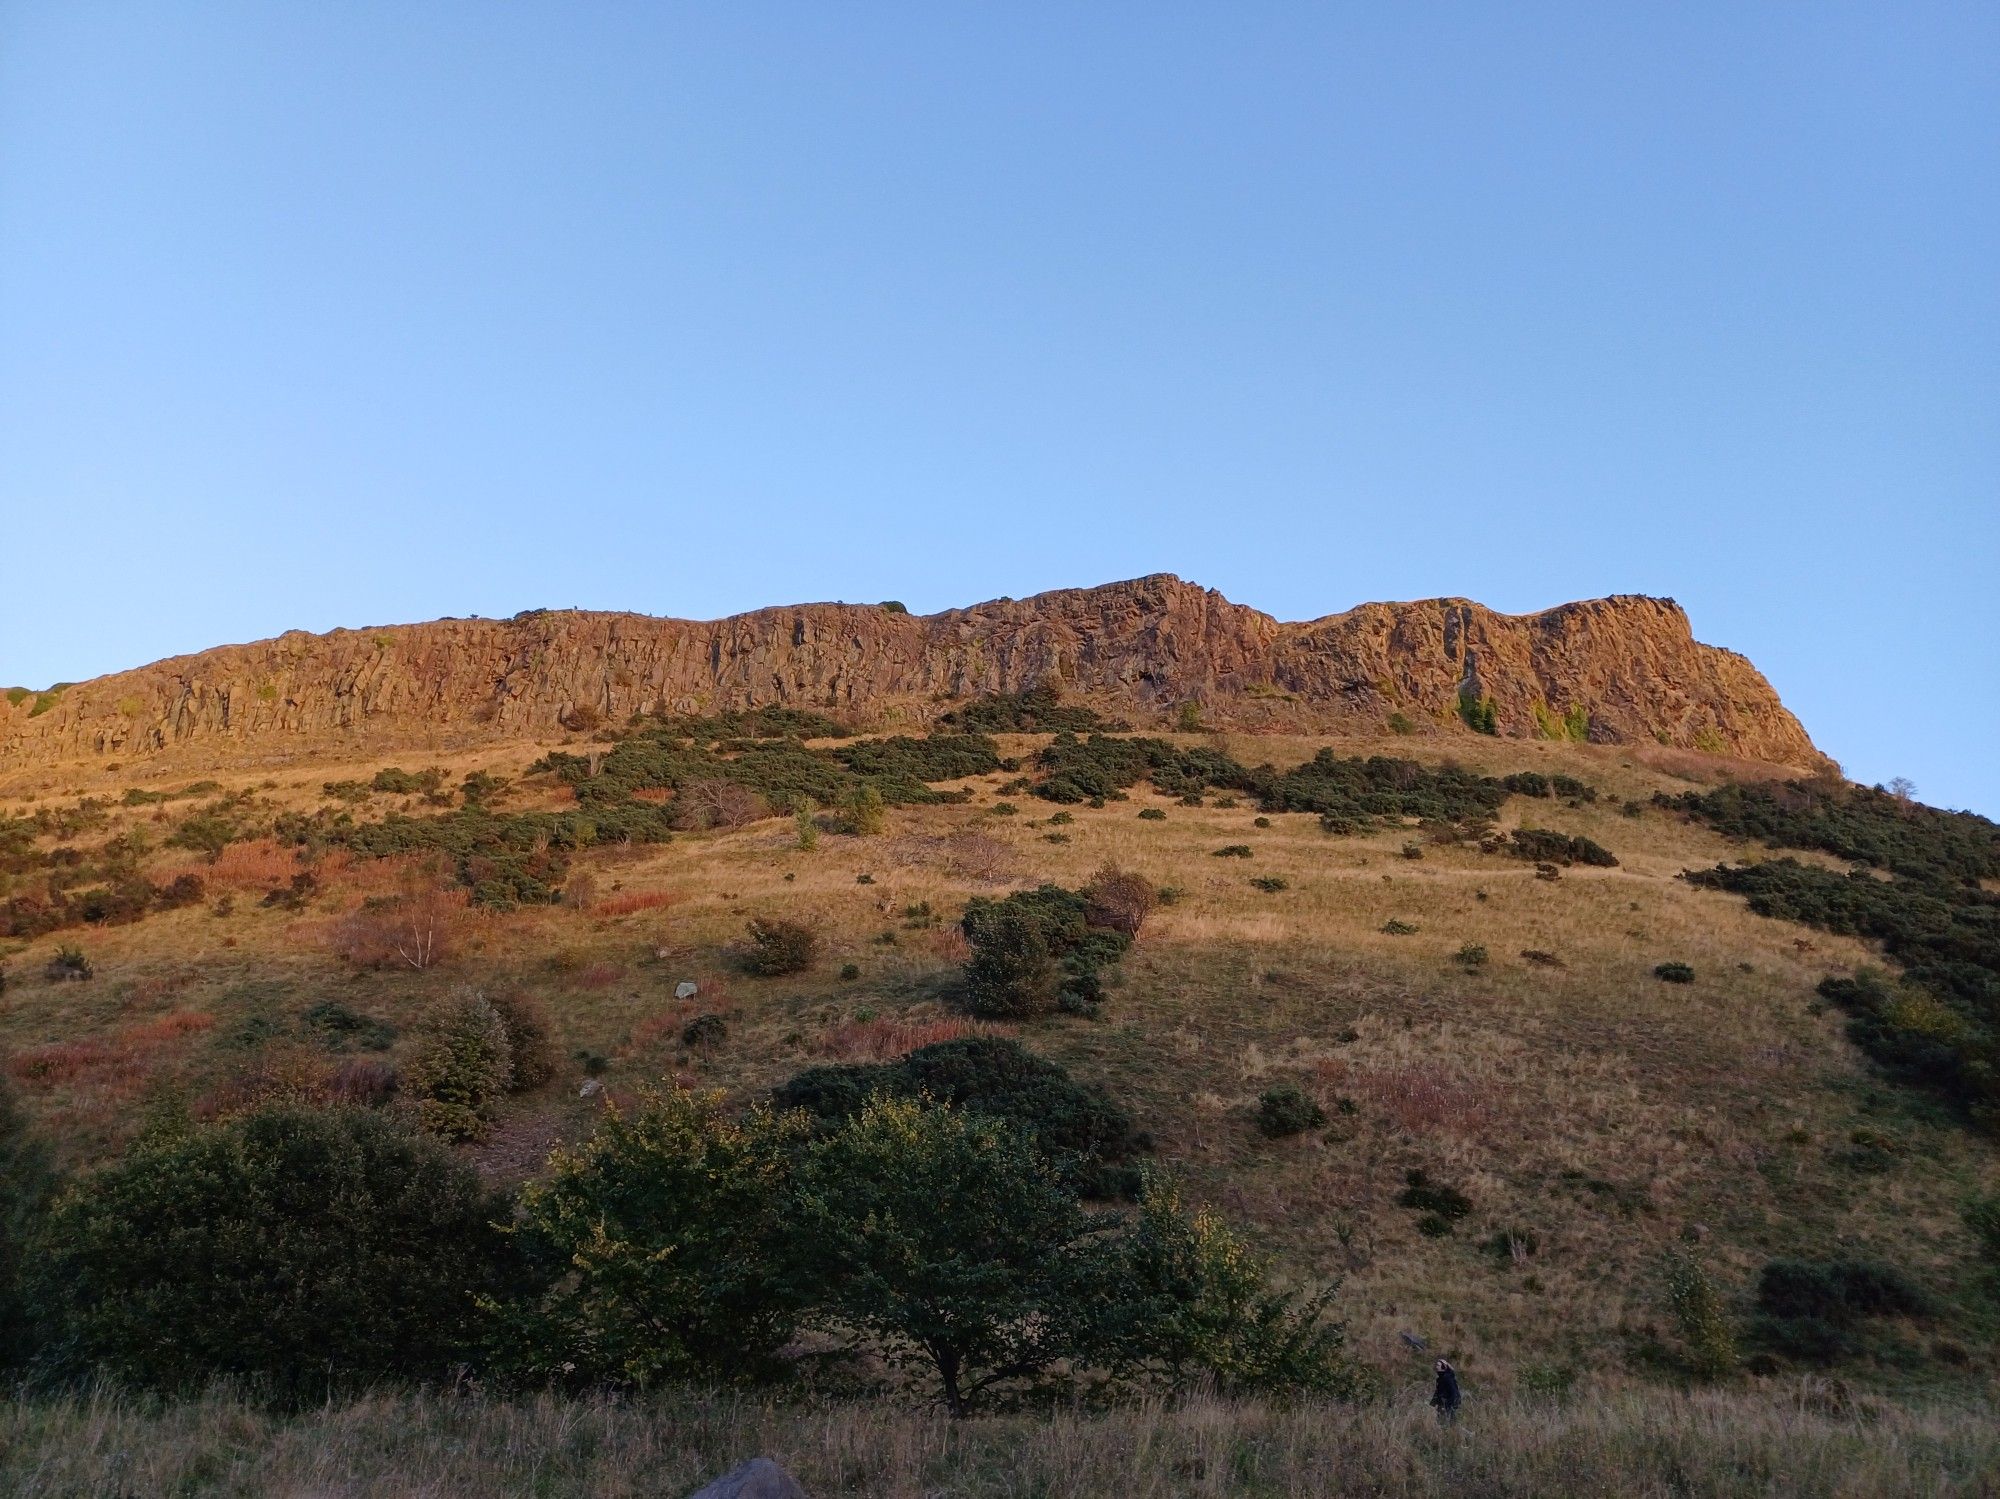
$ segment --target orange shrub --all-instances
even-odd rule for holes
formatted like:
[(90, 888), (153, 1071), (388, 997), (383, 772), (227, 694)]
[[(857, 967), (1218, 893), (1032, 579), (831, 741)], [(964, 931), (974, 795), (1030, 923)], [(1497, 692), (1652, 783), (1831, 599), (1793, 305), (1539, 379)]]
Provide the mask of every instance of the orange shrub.
[(837, 1024), (821, 1036), (817, 1048), (821, 1054), (847, 1061), (879, 1061), (899, 1057), (919, 1048), (969, 1036), (996, 1036), (1006, 1033), (991, 1025), (953, 1017), (923, 1019), (883, 1017)]
[(232, 891), (265, 890), (285, 887), (301, 869), (296, 849), (267, 838), (231, 843), (222, 849), (213, 863), (202, 861), (187, 866), (187, 872), (198, 873), (210, 891)]
[(408, 967), (421, 972), (453, 956), (470, 921), (468, 894), (463, 888), (423, 888), (384, 900), (372, 900), (334, 923), (328, 940), (334, 952), (347, 960), (368, 967)]
[(216, 1025), (215, 1017), (207, 1012), (181, 1011), (124, 1027), (119, 1033), (120, 1043), (135, 1049), (145, 1049), (186, 1036), (208, 1031)]
[(665, 908), (683, 901), (686, 897), (679, 892), (657, 891), (619, 892), (597, 901), (590, 907), (591, 914), (601, 917), (616, 917)]

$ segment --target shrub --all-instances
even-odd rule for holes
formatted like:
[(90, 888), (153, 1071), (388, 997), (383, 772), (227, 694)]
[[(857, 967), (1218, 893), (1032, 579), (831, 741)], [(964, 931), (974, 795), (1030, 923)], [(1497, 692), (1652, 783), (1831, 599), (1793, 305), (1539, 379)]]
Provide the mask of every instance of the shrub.
[(676, 792), (672, 806), (672, 823), (674, 828), (695, 831), (737, 827), (772, 815), (770, 805), (755, 791), (734, 780), (720, 777), (709, 777), (688, 782)]
[(1468, 971), (1485, 966), (1489, 959), (1488, 950), (1482, 945), (1469, 942), (1461, 946), (1453, 955), (1453, 960)]
[(1470, 685), (1461, 690), (1458, 700), (1458, 713), (1465, 724), (1475, 732), (1488, 735), (1497, 735), (1497, 706), (1491, 697), (1478, 695)]
[(1079, 1325), (1099, 1227), (1025, 1135), (990, 1117), (879, 1098), (866, 1105), (855, 1120), (816, 1145), (799, 1168), (803, 1181), (792, 1206), (821, 1318), (838, 1332), (868, 1340), (893, 1366), (922, 1370), (951, 1415), (962, 1416), (993, 1388), (1036, 1380), (1060, 1362), (1085, 1353)]
[(1166, 812), (1162, 809), (1155, 807), (1148, 807), (1140, 810), (1137, 815), (1140, 820), (1163, 821), (1167, 818)]
[(1085, 920), (1088, 926), (1117, 932), (1135, 939), (1158, 902), (1154, 887), (1141, 876), (1120, 869), (1115, 865), (1106, 865), (1097, 872), (1083, 891), (1087, 905)]
[(1470, 1199), (1458, 1189), (1431, 1181), (1425, 1171), (1413, 1169), (1405, 1174), (1406, 1187), (1397, 1197), (1398, 1205), (1420, 1212), (1444, 1225), (1442, 1232), (1449, 1233), (1455, 1224), (1470, 1214), (1472, 1207)]
[(1289, 882), (1281, 876), (1258, 876), (1249, 880), (1252, 886), (1266, 893), (1278, 893), (1289, 889)]
[(1363, 1380), (1343, 1357), (1344, 1328), (1325, 1319), (1333, 1290), (1301, 1295), (1273, 1289), (1265, 1263), (1212, 1211), (1185, 1212), (1172, 1183), (1155, 1177), (1147, 1182), (1139, 1214), (1102, 1260), (1108, 1283), (1104, 1293), (1086, 1299), (1079, 1341), (1091, 1363), (1105, 1365), (1115, 1384), (1161, 1385), (1170, 1390), (1206, 1383), (1228, 1396), (1309, 1394), (1350, 1399), (1363, 1393)]
[(1324, 1125), (1326, 1117), (1323, 1110), (1315, 1100), (1294, 1085), (1283, 1085), (1266, 1091), (1258, 1098), (1257, 1125), (1262, 1134), (1271, 1139), (1290, 1137)]
[(721, 1015), (709, 1013), (696, 1016), (688, 1022), (681, 1032), (681, 1045), (690, 1049), (700, 1049), (720, 1044), (727, 1037), (728, 1031), (727, 1021)]
[(1893, 1315), (1923, 1317), (1933, 1310), (1930, 1296), (1896, 1268), (1856, 1259), (1805, 1260), (1782, 1259), (1768, 1262), (1759, 1278), (1758, 1303), (1761, 1310), (1779, 1319), (1818, 1318), (1842, 1327), (1866, 1318)]
[(385, 1380), (444, 1380), (476, 1347), (480, 1322), (475, 1300), (502, 1287), (504, 1245), (493, 1224), (506, 1213), (468, 1168), (378, 1113), (277, 1107), (135, 1147), (125, 1159), (84, 1179), (54, 1207), (44, 1236), (36, 1280), (70, 1360), (131, 1383), (172, 1392), (194, 1392), (216, 1379), (240, 1379), (280, 1400), (301, 1403)]
[(1384, 934), (1393, 935), (1413, 935), (1419, 931), (1419, 926), (1392, 917), (1381, 929)]
[(974, 1014), (991, 1017), (1020, 1017), (1043, 1013), (1058, 1006), (1087, 1010), (1103, 997), (1101, 969), (1118, 961), (1132, 942), (1126, 933), (1090, 924), (1090, 904), (1084, 893), (1048, 884), (995, 901), (978, 897), (969, 903), (960, 925), (972, 953), (966, 969), (966, 1005)]
[(1666, 1275), (1669, 1303), (1679, 1329), (1689, 1369), (1697, 1379), (1708, 1383), (1725, 1377), (1735, 1369), (1738, 1359), (1735, 1335), (1720, 1296), (1699, 1260), (1685, 1250), (1669, 1253)]
[(1619, 861), (1610, 852), (1586, 837), (1567, 835), (1549, 830), (1524, 828), (1513, 831), (1508, 852), (1513, 856), (1529, 862), (1554, 864), (1566, 866), (1580, 864), (1597, 867), (1617, 867)]
[(337, 1000), (322, 1000), (308, 1007), (301, 1018), (308, 1031), (322, 1038), (329, 1048), (336, 1051), (354, 1050), (381, 1051), (388, 1049), (396, 1037), (395, 1028), (375, 1017), (358, 1013)]
[(529, 1091), (543, 1086), (553, 1078), (557, 1068), (558, 1056), (553, 1020), (545, 1003), (538, 996), (516, 989), (504, 989), (487, 994), (487, 1001), (498, 1016), (504, 1029), (512, 1066), (510, 1086), (515, 1091)]
[(1075, 1082), (1063, 1068), (1006, 1038), (974, 1035), (924, 1046), (893, 1063), (814, 1067), (775, 1089), (772, 1103), (781, 1110), (804, 1110), (822, 1133), (856, 1116), (871, 1096), (915, 1099), (997, 1117), (1026, 1132), (1062, 1177), (1088, 1196), (1109, 1198), (1131, 1191), (1136, 1181), (1123, 1163), (1146, 1148), (1128, 1113), (1101, 1090)]
[(819, 834), (815, 812), (810, 802), (801, 802), (794, 811), (794, 818), (797, 848), (803, 852), (812, 852), (817, 846)]
[(45, 975), (49, 982), (86, 981), (95, 976), (94, 964), (79, 946), (65, 945), (58, 947), (46, 966)]
[(1973, 1197), (1964, 1205), (1963, 1214), (1965, 1225), (1973, 1237), (1980, 1253), (1989, 1268), (2000, 1269), (2000, 1194)]
[(879, 835), (886, 827), (886, 809), (881, 793), (873, 784), (858, 785), (847, 801), (844, 822), (845, 829), (854, 835), (867, 836)]
[(1661, 981), (1678, 984), (1687, 984), (1695, 981), (1695, 972), (1691, 966), (1680, 962), (1662, 962), (1653, 969), (1654, 976)]
[(422, 972), (454, 956), (467, 922), (468, 893), (462, 889), (448, 888), (418, 880), (406, 883), (403, 893), (387, 898), (372, 898), (335, 924), (330, 939), (334, 951), (345, 960), (367, 967), (405, 967)]
[(942, 721), (967, 731), (989, 733), (1087, 733), (1111, 727), (1088, 707), (1062, 704), (1058, 686), (1045, 682), (1021, 693), (986, 696), (943, 716)]
[(1220, 857), (1249, 858), (1253, 856), (1253, 849), (1248, 845), (1237, 844), (1227, 846), (1214, 850), (1214, 857)]
[(510, 1309), (508, 1347), (519, 1371), (569, 1384), (643, 1388), (667, 1381), (741, 1383), (772, 1376), (805, 1308), (802, 1288), (786, 1270), (791, 1254), (786, 1203), (793, 1141), (786, 1127), (762, 1111), (732, 1121), (720, 1112), (719, 1095), (647, 1094), (634, 1111), (610, 1110), (594, 1136), (578, 1151), (557, 1153), (548, 1175), (523, 1192), (519, 1240), (544, 1289)]
[(465, 991), (438, 1001), (426, 1012), (421, 1027), (421, 1038), (405, 1069), (405, 1081), (418, 1103), (418, 1119), (427, 1131), (452, 1140), (472, 1139), (482, 1133), (494, 1107), (513, 1081), (513, 1063), (506, 1025), (497, 1009), (477, 992)]
[(0, 1372), (12, 1371), (34, 1351), (25, 1278), (30, 1258), (30, 1240), (55, 1185), (47, 1146), (31, 1133), (6, 1075), (0, 1073)]
[(750, 973), (768, 977), (785, 976), (800, 973), (810, 968), (817, 959), (820, 942), (817, 932), (810, 925), (785, 919), (753, 918), (748, 924), (750, 945), (743, 959), (743, 965)]

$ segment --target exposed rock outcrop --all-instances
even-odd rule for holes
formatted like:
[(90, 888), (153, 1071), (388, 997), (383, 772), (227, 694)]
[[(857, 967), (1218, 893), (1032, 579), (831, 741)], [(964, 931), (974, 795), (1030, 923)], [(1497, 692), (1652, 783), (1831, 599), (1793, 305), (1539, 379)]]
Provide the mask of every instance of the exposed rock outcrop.
[(1372, 733), (1396, 714), (1415, 732), (1457, 732), (1460, 693), (1490, 699), (1499, 734), (1532, 737), (1574, 708), (1592, 740), (1662, 742), (1801, 766), (1822, 762), (1805, 731), (1743, 656), (1695, 642), (1686, 615), (1673, 601), (1622, 595), (1511, 617), (1458, 598), (1363, 606), (1307, 623), (1285, 623), (1167, 574), (1137, 580), (917, 616), (874, 605), (810, 604), (701, 622), (608, 612), (535, 611), (507, 620), (459, 620), (283, 637), (184, 656), (42, 694), (0, 694), (0, 771), (109, 756), (128, 760), (181, 747), (323, 746), (329, 739), (380, 748), (542, 736), (658, 709), (695, 712), (782, 703), (882, 723), (924, 723), (959, 699), (1050, 683), (1143, 725), (1167, 724), (1190, 701), (1210, 725)]

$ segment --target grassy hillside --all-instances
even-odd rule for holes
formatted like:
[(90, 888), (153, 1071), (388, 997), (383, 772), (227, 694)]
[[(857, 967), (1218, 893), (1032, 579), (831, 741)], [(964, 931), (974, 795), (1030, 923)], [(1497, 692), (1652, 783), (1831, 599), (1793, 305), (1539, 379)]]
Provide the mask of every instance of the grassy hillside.
[[(804, 849), (795, 816), (667, 834), (679, 798), (622, 747), (572, 741), (440, 762), (441, 777), (383, 776), (375, 763), (227, 775), (192, 793), (112, 781), (0, 810), (17, 830), (10, 897), (44, 881), (53, 850), (162, 890), (191, 875), (200, 894), (0, 945), (0, 1048), (32, 1119), (73, 1169), (114, 1155), (144, 1132), (225, 1112), (249, 1096), (380, 1086), (427, 1004), (466, 986), (538, 997), (553, 1016), (560, 1063), (553, 1081), (508, 1099), (485, 1137), (463, 1148), (499, 1183), (534, 1175), (554, 1144), (586, 1135), (604, 1102), (665, 1079), (751, 1101), (811, 1065), (888, 1059), (942, 1037), (984, 1031), (1013, 1036), (1122, 1102), (1194, 1200), (1215, 1204), (1299, 1282), (1336, 1280), (1351, 1351), (1391, 1392), (1416, 1390), (1439, 1352), (1514, 1431), (1530, 1406), (1584, 1444), (1625, 1420), (1668, 1423), (1694, 1463), (1703, 1428), (1776, 1420), (1757, 1405), (1815, 1370), (1898, 1399), (1983, 1399), (1995, 1374), (1999, 1302), (1962, 1208), (2000, 1185), (1993, 1145), (1950, 1104), (1857, 1050), (1819, 985), (1886, 962), (1867, 940), (1755, 914), (1741, 897), (1678, 876), (1769, 851), (1657, 800), (1769, 772), (1687, 753), (1582, 745), (1166, 736), (1176, 754), (1283, 772), (1314, 757), (1388, 755), (1480, 776), (1568, 776), (1591, 797), (1499, 793), (1491, 830), (1276, 810), (1269, 782), (1166, 790), (1142, 780), (1096, 804), (1044, 799), (1048, 735), (998, 734), (995, 769), (942, 782), (905, 778), (872, 834), (834, 805)], [(960, 1007), (966, 902), (1047, 881), (1076, 888), (1107, 864), (1138, 873), (1165, 894), (1094, 1016), (977, 1021)], [(551, 821), (526, 846), (556, 903), (460, 902), (485, 868), (448, 849), (375, 856), (382, 818), (442, 819), (469, 796), (497, 817), (592, 817), (615, 830), (598, 778), (616, 771), (619, 808), (653, 808), (638, 842), (572, 841)], [(1865, 1318), (1834, 1350), (1759, 1331), (1761, 1270), (1778, 1259), (1871, 1261), (1898, 1267), (1925, 1299), (1922, 1314)], [(1665, 1390), (1687, 1376), (1664, 1267), (1676, 1247), (1698, 1252), (1739, 1331), (1748, 1366), (1721, 1403), (1548, 1407), (1602, 1388)], [(436, 961), (420, 969), (356, 934), (415, 882), (454, 888)], [(1172, 1440), (1200, 1446), (1248, 1421), (1281, 1476), (1335, 1460), (1284, 1417), (1207, 1412)], [(746, 922), (777, 916), (812, 924), (821, 949), (804, 973), (761, 978), (744, 971)], [(867, 1459), (909, 1493), (937, 1438), (920, 1424), (874, 1435), (898, 1452)], [(1586, 839), (1616, 857), (1610, 868), (1516, 857), (1517, 829)], [(1260, 1097), (1288, 1086), (1317, 1103), (1323, 1124), (1274, 1140), (1257, 1126)], [(1493, 1492), (1561, 1492), (1524, 1449)], [(130, 1411), (51, 1412), (49, 1432), (142, 1420)], [(813, 741), (865, 778), (881, 767), (846, 741)], [(89, 980), (46, 978), (62, 947), (81, 949)], [(1467, 1474), (1447, 1447), (1425, 1458), (1438, 1480)], [(1846, 869), (1831, 852), (1793, 852), (1809, 868)], [(746, 745), (721, 739), (705, 754), (737, 761)], [(1950, 1417), (1901, 1417), (1932, 1433)]]

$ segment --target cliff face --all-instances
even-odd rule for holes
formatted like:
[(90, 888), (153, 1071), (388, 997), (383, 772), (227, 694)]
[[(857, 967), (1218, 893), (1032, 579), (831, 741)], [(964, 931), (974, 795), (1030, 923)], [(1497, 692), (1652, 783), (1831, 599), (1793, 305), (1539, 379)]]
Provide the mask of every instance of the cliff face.
[(869, 605), (801, 605), (700, 622), (617, 613), (538, 612), (506, 620), (457, 620), (316, 635), (301, 633), (174, 658), (44, 694), (0, 694), (0, 769), (191, 748), (399, 745), (529, 737), (659, 709), (693, 712), (781, 703), (888, 722), (923, 723), (957, 699), (1054, 682), (1141, 725), (1166, 723), (1183, 702), (1198, 702), (1208, 724), (1373, 733), (1399, 712), (1420, 732), (1462, 732), (1455, 714), (1462, 688), (1493, 701), (1499, 734), (1529, 738), (1543, 714), (1582, 708), (1594, 741), (1662, 741), (1801, 766), (1822, 761), (1803, 728), (1747, 659), (1694, 641), (1686, 615), (1673, 602), (1625, 595), (1509, 617), (1461, 599), (1367, 605), (1305, 624), (1286, 624), (1167, 574), (916, 617)]

